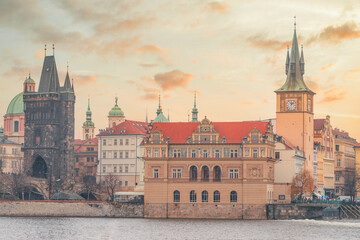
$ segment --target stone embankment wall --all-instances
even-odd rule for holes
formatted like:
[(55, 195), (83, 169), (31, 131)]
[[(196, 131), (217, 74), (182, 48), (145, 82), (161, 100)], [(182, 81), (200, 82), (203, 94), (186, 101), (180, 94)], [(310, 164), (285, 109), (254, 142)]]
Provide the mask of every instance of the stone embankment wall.
[(262, 204), (255, 205), (243, 204), (227, 204), (205, 203), (200, 204), (184, 203), (165, 203), (161, 204), (151, 203), (147, 203), (145, 206), (145, 218), (178, 218), (193, 219), (197, 218), (204, 219), (266, 219), (266, 205)]
[(304, 206), (300, 206), (296, 204), (270, 204), (268, 205), (267, 206), (267, 219), (270, 220), (277, 220), (298, 219), (311, 219), (322, 218), (323, 214), (323, 207)]
[(133, 218), (142, 218), (144, 215), (144, 204), (120, 203), (92, 202), (77, 202), (55, 201), (0, 201), (0, 216), (23, 217), (120, 217), (124, 218), (128, 217)]

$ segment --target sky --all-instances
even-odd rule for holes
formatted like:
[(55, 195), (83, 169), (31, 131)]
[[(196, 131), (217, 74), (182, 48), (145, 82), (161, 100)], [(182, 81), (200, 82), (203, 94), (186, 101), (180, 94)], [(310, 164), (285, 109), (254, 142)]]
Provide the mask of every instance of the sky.
[(165, 116), (169, 113), (171, 121), (187, 121), (193, 105), (193, 95), (196, 90), (200, 121), (206, 116), (213, 121), (242, 121), (275, 118), (276, 98), (274, 91), (286, 81), (285, 66), (286, 49), (291, 43), (296, 15), (298, 42), (304, 46), (305, 66), (305, 82), (315, 93), (315, 118), (323, 118), (330, 114), (332, 126), (348, 131), (351, 136), (360, 140), (360, 34), (360, 1), (338, 1), (332, 0), (304, 1), (273, 0), (253, 1), (237, 0), (217, 1), (195, 0), (188, 1), (140, 0), (109, 0), (105, 1), (73, 0), (46, 1), (42, 0), (0, 0), (0, 116), (4, 115), (12, 98), (23, 89), (23, 82), (30, 72), (38, 87), (44, 55), (44, 45), (47, 44), (47, 54), (52, 54), (52, 44), (55, 44), (55, 55), (61, 86), (64, 81), (68, 62), (70, 78), (74, 79), (76, 99), (75, 116), (75, 138), (81, 138), (88, 98), (90, 98), (93, 120), (97, 129), (107, 128), (107, 116), (117, 96), (119, 105), (129, 120), (145, 121), (146, 110), (150, 119), (155, 119), (159, 92)]

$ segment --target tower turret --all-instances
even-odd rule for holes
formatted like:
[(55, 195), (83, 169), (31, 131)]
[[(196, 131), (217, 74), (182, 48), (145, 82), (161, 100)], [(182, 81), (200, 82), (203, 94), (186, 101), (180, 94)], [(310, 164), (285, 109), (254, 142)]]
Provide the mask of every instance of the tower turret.
[(29, 72), (29, 77), (25, 79), (24, 84), (24, 92), (27, 93), (31, 92), (35, 92), (35, 82), (32, 78), (31, 80), (30, 74)]
[(196, 106), (196, 91), (194, 94), (194, 106), (192, 110), (192, 122), (198, 122), (198, 110)]
[(157, 117), (152, 121), (155, 122), (169, 122), (169, 118), (168, 120), (164, 115), (162, 111), (161, 103), (160, 94), (159, 95), (159, 103), (158, 107), (157, 112), (156, 111)]
[(124, 113), (118, 105), (118, 97), (116, 97), (115, 100), (115, 105), (109, 112), (108, 118), (109, 122), (109, 128), (113, 127), (125, 121), (125, 118)]
[(93, 122), (92, 121), (92, 113), (90, 107), (90, 98), (88, 98), (88, 108), (86, 112), (86, 120), (83, 124), (83, 140), (86, 140), (90, 138), (94, 138), (95, 130), (95, 126)]

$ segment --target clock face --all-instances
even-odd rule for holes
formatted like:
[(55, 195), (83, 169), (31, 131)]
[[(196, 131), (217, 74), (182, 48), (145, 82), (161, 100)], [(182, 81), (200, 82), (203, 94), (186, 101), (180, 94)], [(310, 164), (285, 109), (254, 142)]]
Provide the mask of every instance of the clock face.
[(308, 100), (308, 111), (311, 111), (311, 100)]
[(289, 100), (288, 102), (287, 100), (287, 105), (286, 105), (288, 110), (291, 110), (292, 111), (296, 109), (296, 101), (294, 100)]

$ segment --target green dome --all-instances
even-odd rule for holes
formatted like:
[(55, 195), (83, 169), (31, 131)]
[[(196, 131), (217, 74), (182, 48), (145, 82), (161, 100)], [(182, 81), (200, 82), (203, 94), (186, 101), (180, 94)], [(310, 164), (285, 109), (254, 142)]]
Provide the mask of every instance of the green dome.
[(24, 107), (23, 96), (23, 92), (21, 92), (13, 98), (9, 105), (7, 109), (6, 115), (20, 115), (24, 114)]
[(30, 78), (28, 78), (23, 82), (26, 83), (31, 83), (35, 84), (35, 81), (29, 77)]
[(160, 113), (159, 114), (156, 118), (155, 118), (153, 122), (169, 122), (169, 120), (164, 116), (162, 112)]
[(93, 122), (91, 121), (85, 121), (83, 124), (84, 127), (94, 127), (95, 126)]
[(124, 113), (119, 106), (118, 108), (118, 105), (115, 105), (111, 110), (109, 113), (109, 116), (124, 116)]

